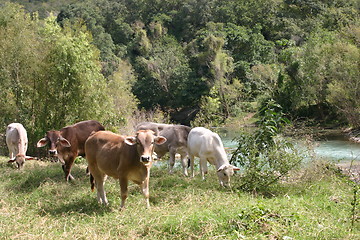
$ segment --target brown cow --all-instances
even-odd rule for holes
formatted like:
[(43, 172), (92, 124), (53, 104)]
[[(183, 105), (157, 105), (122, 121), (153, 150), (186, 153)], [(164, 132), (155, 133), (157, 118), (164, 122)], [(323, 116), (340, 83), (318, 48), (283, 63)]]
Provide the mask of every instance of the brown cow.
[(65, 174), (66, 181), (75, 179), (70, 173), (72, 165), (76, 157), (79, 156), (85, 157), (85, 147), (84, 149), (85, 142), (91, 133), (103, 130), (105, 130), (103, 126), (99, 122), (92, 120), (85, 121), (79, 122), (73, 125), (64, 127), (59, 131), (52, 130), (47, 132), (45, 138), (40, 139), (37, 144), (37, 147), (42, 147), (49, 144), (49, 152), (50, 156), (57, 156), (62, 163), (62, 167)]
[(166, 138), (159, 136), (155, 136), (153, 131), (149, 130), (140, 130), (133, 136), (123, 136), (107, 131), (96, 132), (88, 138), (85, 144), (85, 148), (90, 174), (91, 189), (94, 190), (94, 185), (96, 185), (97, 191), (97, 198), (99, 202), (106, 205), (108, 202), (104, 189), (104, 182), (108, 175), (119, 180), (121, 191), (121, 208), (124, 208), (126, 199), (128, 194), (128, 181), (130, 180), (139, 185), (146, 199), (147, 208), (149, 205), (149, 185), (150, 169), (152, 165), (152, 156), (155, 144), (159, 145), (166, 142)]

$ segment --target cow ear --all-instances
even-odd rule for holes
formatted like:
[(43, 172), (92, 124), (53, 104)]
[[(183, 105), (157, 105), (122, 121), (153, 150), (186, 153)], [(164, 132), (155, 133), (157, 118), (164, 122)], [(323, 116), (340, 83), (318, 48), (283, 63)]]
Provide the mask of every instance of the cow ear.
[(11, 159), (7, 162), (9, 163), (11, 163), (15, 162), (15, 158)]
[(44, 147), (47, 143), (48, 142), (46, 138), (43, 138), (39, 140), (37, 144), (38, 149), (40, 147)]
[(160, 145), (166, 142), (168, 140), (166, 138), (161, 136), (157, 136), (156, 138), (155, 136), (155, 143), (158, 145)]
[(72, 145), (67, 141), (69, 140), (64, 139), (66, 138), (60, 137), (59, 140), (58, 140), (61, 145), (65, 147), (69, 147)]
[(219, 172), (224, 169), (225, 169), (226, 165), (227, 164), (224, 164), (218, 168), (217, 171), (218, 172)]
[(132, 136), (128, 137), (126, 137), (124, 141), (125, 141), (126, 144), (131, 145), (135, 145), (136, 143), (136, 137)]

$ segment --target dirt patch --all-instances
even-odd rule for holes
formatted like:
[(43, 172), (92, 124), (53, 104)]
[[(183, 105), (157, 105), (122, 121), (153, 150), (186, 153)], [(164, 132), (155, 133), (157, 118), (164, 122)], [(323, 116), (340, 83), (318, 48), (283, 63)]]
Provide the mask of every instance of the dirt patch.
[(356, 162), (349, 162), (336, 164), (337, 167), (346, 175), (348, 175), (351, 180), (359, 184), (360, 184), (360, 162), (358, 161)]

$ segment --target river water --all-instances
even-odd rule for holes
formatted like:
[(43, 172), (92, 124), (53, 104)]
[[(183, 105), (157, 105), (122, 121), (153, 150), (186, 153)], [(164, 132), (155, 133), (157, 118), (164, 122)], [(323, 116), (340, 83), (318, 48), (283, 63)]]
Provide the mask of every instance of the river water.
[[(348, 137), (343, 133), (339, 131), (328, 131), (321, 134), (321, 136), (316, 138), (311, 145), (311, 149), (317, 158), (321, 158), (333, 161), (337, 163), (342, 162), (356, 161), (360, 162), (360, 143), (356, 143), (348, 140)], [(216, 129), (216, 131), (220, 136), (227, 151), (231, 156), (231, 152), (237, 147), (237, 142), (233, 140), (237, 135), (237, 131), (232, 130), (224, 128), (225, 129)], [(293, 139), (296, 145), (301, 148), (305, 149), (304, 145), (305, 139), (298, 138), (300, 139)]]
[(315, 140), (314, 151), (317, 156), (335, 161), (344, 162), (352, 161), (352, 160), (356, 161), (360, 161), (360, 144), (348, 140), (348, 138), (343, 134), (338, 135), (334, 134), (326, 135), (324, 139), (320, 139), (316, 141)]

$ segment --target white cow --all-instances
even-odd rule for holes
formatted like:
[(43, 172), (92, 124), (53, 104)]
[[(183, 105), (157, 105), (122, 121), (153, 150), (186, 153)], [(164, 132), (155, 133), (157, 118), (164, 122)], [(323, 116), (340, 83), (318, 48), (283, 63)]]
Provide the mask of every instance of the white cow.
[(8, 161), (9, 163), (16, 162), (18, 168), (20, 169), (24, 166), (25, 160), (30, 160), (35, 158), (27, 156), (26, 155), (27, 148), (28, 146), (28, 142), (27, 133), (25, 129), (22, 124), (18, 123), (12, 123), (7, 126), (6, 135), (6, 142), (9, 150), (9, 154), (10, 160)]
[(205, 175), (208, 171), (207, 166), (207, 162), (208, 162), (216, 167), (220, 185), (223, 186), (230, 186), (230, 177), (234, 174), (234, 170), (235, 171), (241, 170), (240, 169), (230, 164), (229, 163), (224, 147), (219, 135), (205, 128), (201, 127), (194, 127), (190, 132), (188, 136), (188, 146), (192, 175), (194, 178), (194, 158), (195, 156), (200, 158), (200, 171), (203, 179), (205, 179)]

